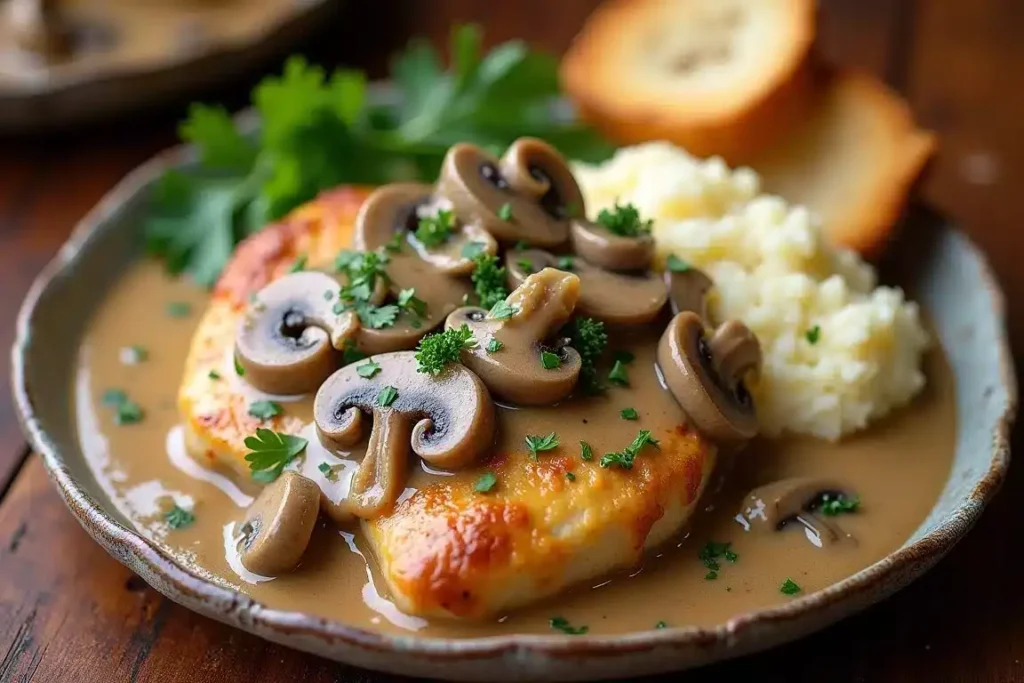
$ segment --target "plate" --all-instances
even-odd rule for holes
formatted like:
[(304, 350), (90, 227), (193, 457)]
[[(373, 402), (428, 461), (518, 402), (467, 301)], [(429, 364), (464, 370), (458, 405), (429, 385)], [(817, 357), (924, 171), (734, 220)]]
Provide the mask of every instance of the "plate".
[(271, 608), (188, 572), (134, 531), (103, 494), (83, 458), (67, 398), (74, 382), (78, 339), (105, 294), (130, 262), (141, 256), (138, 229), (153, 183), (167, 167), (191, 168), (195, 163), (195, 151), (180, 147), (152, 160), (126, 178), (79, 224), (66, 244), (36, 280), (20, 312), (13, 354), (13, 388), (24, 429), (69, 509), (98, 543), (164, 595), (190, 609), (275, 642), (361, 667), (403, 674), (455, 680), (594, 680), (679, 670), (765, 649), (821, 629), (892, 594), (932, 567), (969, 531), (1003, 481), (1009, 460), (1009, 436), (1016, 409), (1016, 382), (1006, 338), (1003, 298), (982, 254), (961, 232), (928, 208), (914, 207), (883, 267), (883, 280), (905, 286), (928, 313), (948, 355), (956, 382), (957, 440), (953, 468), (939, 500), (922, 525), (899, 550), (843, 581), (773, 608), (742, 614), (714, 628), (681, 627), (612, 636), (511, 635), (463, 640), (377, 634), (321, 618)]
[(14, 5), (52, 4), (44, 0), (9, 0), (0, 3), (0, 132), (25, 132), (96, 120), (217, 84), (283, 53), (318, 26), (324, 25), (340, 4), (335, 0), (186, 0), (61, 0), (53, 4), (64, 7), (67, 41), (76, 46), (72, 58), (46, 61), (10, 47), (10, 12)]

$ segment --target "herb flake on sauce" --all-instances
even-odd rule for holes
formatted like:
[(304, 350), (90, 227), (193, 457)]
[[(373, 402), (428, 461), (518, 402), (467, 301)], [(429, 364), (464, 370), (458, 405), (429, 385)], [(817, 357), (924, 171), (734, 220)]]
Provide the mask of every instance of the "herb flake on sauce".
[(635, 409), (631, 407), (627, 407), (620, 411), (620, 417), (625, 420), (634, 421), (639, 419), (639, 414)]
[(782, 583), (780, 588), (780, 592), (786, 595), (794, 595), (802, 591), (801, 587), (792, 580), (793, 579), (788, 578)]
[(549, 625), (551, 629), (556, 630), (569, 635), (581, 635), (586, 634), (589, 630), (588, 626), (573, 627), (569, 621), (562, 617), (554, 617), (549, 620)]
[(497, 477), (493, 472), (487, 471), (477, 479), (474, 485), (474, 491), (482, 493), (487, 493), (493, 490), (497, 483)]
[(195, 515), (191, 512), (175, 504), (165, 515), (165, 520), (170, 527), (176, 530), (185, 528), (192, 525), (195, 521)]

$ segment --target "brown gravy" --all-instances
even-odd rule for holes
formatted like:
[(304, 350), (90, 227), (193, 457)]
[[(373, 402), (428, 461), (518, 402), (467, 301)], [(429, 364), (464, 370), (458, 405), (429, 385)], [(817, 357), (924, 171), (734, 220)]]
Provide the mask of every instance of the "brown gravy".
[[(383, 593), (382, 582), (358, 553), (370, 556), (359, 536), (341, 532), (330, 521), (321, 521), (298, 571), (262, 583), (248, 583), (236, 556), (229, 560), (232, 523), (240, 519), (253, 491), (243, 491), (226, 476), (204, 470), (185, 454), (175, 397), (190, 339), (206, 302), (206, 293), (185, 281), (168, 280), (157, 263), (145, 262), (128, 271), (97, 314), (81, 346), (79, 378), (72, 398), (83, 450), (101, 487), (136, 529), (197, 574), (246, 593), (272, 607), (302, 611), (361, 627), (392, 633), (414, 631), (422, 635), (468, 637), (508, 633), (551, 633), (547, 620), (558, 615), (597, 634), (653, 629), (661, 621), (670, 626), (720, 624), (737, 614), (790, 601), (779, 589), (790, 578), (806, 593), (826, 587), (871, 564), (901, 546), (926, 517), (939, 496), (950, 471), (955, 439), (954, 379), (940, 349), (926, 357), (927, 387), (911, 406), (859, 435), (835, 445), (804, 438), (755, 441), (736, 457), (722, 486), (707, 491), (688, 529), (630, 571), (599, 579), (558, 597), (486, 623), (431, 622), (399, 613)], [(841, 482), (862, 499), (860, 512), (828, 518), (844, 534), (844, 541), (817, 547), (796, 523), (775, 533), (747, 533), (736, 519), (750, 490), (789, 477), (812, 477)], [(100, 399), (105, 389), (122, 388), (146, 410), (145, 418), (138, 424), (117, 427)], [(697, 554), (709, 540), (731, 543), (738, 560), (725, 562), (712, 580)], [(182, 530), (169, 530), (163, 519), (170, 497), (195, 511), (195, 524)], [(123, 364), (119, 350), (135, 343), (148, 349), (148, 359), (138, 364)], [(183, 319), (167, 316), (166, 306), (171, 301), (191, 304), (191, 314)], [(557, 427), (566, 443), (587, 437), (562, 422)], [(432, 475), (418, 470), (410, 486)], [(530, 428), (530, 432), (543, 433), (549, 424)]]

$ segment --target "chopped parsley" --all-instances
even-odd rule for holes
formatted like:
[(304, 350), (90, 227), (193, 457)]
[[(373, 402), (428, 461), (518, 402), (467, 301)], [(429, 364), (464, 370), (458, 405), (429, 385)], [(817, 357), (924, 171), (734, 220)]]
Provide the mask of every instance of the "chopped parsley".
[(593, 456), (593, 452), (592, 448), (589, 443), (581, 440), (579, 443), (581, 448), (581, 456), (582, 460), (587, 461), (592, 460)]
[(566, 328), (563, 333), (570, 338), (570, 344), (579, 354), (581, 358), (581, 366), (580, 381), (584, 390), (588, 393), (595, 394), (600, 393), (604, 389), (597, 373), (596, 365), (599, 358), (606, 348), (608, 341), (608, 336), (603, 323), (591, 318), (583, 318), (577, 317)]
[(236, 356), (233, 357), (234, 369), (237, 376), (241, 377), (245, 375), (245, 369), (241, 364), (236, 354)]
[(261, 420), (267, 420), (279, 415), (283, 412), (282, 406), (277, 402), (269, 400), (259, 400), (253, 402), (248, 409), (248, 414), (251, 416)]
[(501, 341), (493, 337), (488, 343), (485, 350), (489, 353), (494, 353), (502, 349), (504, 345)]
[(222, 377), (217, 370), (210, 370), (208, 373), (208, 378), (211, 380), (220, 380)]
[(634, 421), (639, 419), (639, 414), (633, 407), (623, 408), (620, 412), (620, 417), (625, 420)]
[(587, 633), (589, 629), (587, 626), (573, 627), (568, 620), (562, 617), (554, 617), (549, 620), (549, 625), (551, 629), (556, 630), (569, 635), (582, 635)]
[(541, 363), (543, 368), (548, 370), (557, 369), (561, 363), (559, 356), (557, 354), (546, 351), (542, 351), (541, 356)]
[(471, 277), (475, 292), (479, 300), (479, 305), (484, 308), (489, 309), (507, 297), (509, 293), (505, 285), (506, 277), (506, 269), (499, 266), (497, 256), (482, 252), (472, 257), (475, 264)]
[(574, 261), (572, 256), (560, 256), (557, 261), (557, 269), (565, 271), (571, 271), (574, 266)]
[(476, 492), (485, 493), (492, 491), (497, 484), (497, 477), (492, 471), (487, 471), (478, 478), (474, 485), (474, 489)]
[(332, 466), (326, 462), (322, 462), (318, 464), (318, 469), (326, 479), (333, 482), (337, 482), (338, 480), (337, 466)]
[(565, 476), (567, 480), (571, 482), (575, 482), (576, 480), (576, 475), (572, 472), (567, 472)]
[(384, 247), (385, 251), (389, 253), (399, 253), (402, 249), (404, 241), (404, 236), (403, 232), (396, 232)]
[(359, 376), (363, 378), (369, 379), (373, 377), (381, 371), (381, 367), (378, 363), (371, 359), (368, 359), (365, 363), (356, 367), (356, 371)]
[(791, 578), (787, 578), (782, 584), (780, 588), (780, 592), (786, 595), (794, 595), (798, 593), (802, 590), (800, 586), (794, 582)]
[(455, 227), (455, 218), (452, 210), (440, 209), (432, 216), (427, 216), (419, 219), (418, 226), (414, 234), (419, 241), (429, 248), (440, 246), (450, 237)]
[(625, 364), (621, 360), (616, 360), (608, 376), (609, 381), (620, 386), (628, 386), (629, 384), (628, 372)]
[(371, 329), (379, 329), (393, 326), (401, 310), (399, 306), (392, 304), (378, 306), (370, 302), (379, 279), (388, 280), (386, 268), (391, 258), (382, 250), (366, 252), (343, 250), (335, 258), (335, 269), (346, 275), (347, 283), (340, 289), (339, 298), (332, 309), (336, 315), (348, 310), (354, 310), (358, 316), (362, 325)]
[(294, 273), (302, 271), (306, 268), (308, 261), (308, 255), (304, 253), (299, 255), (296, 259), (291, 265), (288, 271), (290, 273)]
[(188, 317), (191, 313), (191, 305), (186, 302), (175, 301), (173, 302), (169, 302), (166, 307), (166, 312), (168, 316), (175, 318), (183, 318)]
[(244, 458), (249, 464), (253, 480), (265, 483), (272, 482), (278, 478), (286, 466), (300, 454), (307, 446), (307, 440), (301, 437), (276, 432), (263, 428), (257, 428), (254, 436), (245, 437), (244, 444), (250, 451)]
[(712, 541), (708, 541), (701, 549), (697, 555), (706, 568), (715, 571), (720, 570), (719, 558), (723, 558), (730, 562), (735, 562), (739, 556), (730, 550), (731, 542), (724, 542), (720, 543)]
[(473, 241), (465, 243), (461, 250), (461, 255), (465, 258), (473, 259), (484, 252), (485, 244), (480, 242)]
[(667, 257), (666, 265), (669, 271), (681, 273), (689, 271), (692, 267), (689, 263), (675, 255), (672, 254)]
[(510, 222), (513, 218), (513, 212), (512, 207), (510, 203), (505, 203), (498, 209), (497, 216), (503, 221)]
[(805, 337), (809, 344), (813, 345), (817, 344), (820, 338), (821, 333), (821, 329), (819, 325), (815, 325), (805, 332)]
[(519, 309), (515, 306), (508, 303), (503, 299), (495, 303), (490, 309), (488, 313), (488, 317), (494, 319), (503, 321), (509, 319), (518, 313)]
[(631, 469), (636, 457), (643, 448), (648, 445), (658, 447), (658, 441), (652, 438), (650, 430), (640, 430), (637, 436), (629, 446), (619, 452), (607, 453), (603, 455), (600, 461), (600, 466), (604, 468), (617, 467), (624, 469)]
[(518, 266), (524, 273), (528, 275), (534, 272), (533, 268), (533, 264), (531, 260), (523, 258), (516, 261)]
[(636, 237), (650, 233), (653, 220), (642, 221), (637, 208), (631, 202), (620, 206), (616, 201), (613, 210), (602, 209), (598, 215), (597, 222), (613, 234), (626, 237)]
[(191, 526), (195, 521), (195, 516), (192, 512), (181, 507), (176, 504), (165, 514), (165, 520), (170, 527), (177, 530)]
[(416, 297), (416, 292), (415, 288), (410, 288), (401, 290), (397, 298), (397, 305), (400, 310), (413, 318), (413, 326), (416, 327), (417, 323), (422, 325), (422, 320), (425, 316), (427, 311), (427, 304), (423, 300)]
[(664, 621), (659, 621), (655, 624), (655, 628), (660, 630), (668, 627), (667, 623)]
[(552, 450), (559, 446), (559, 438), (554, 431), (545, 436), (527, 435), (524, 439), (530, 453), (530, 457), (535, 461), (538, 457), (538, 452)]
[(718, 572), (715, 570), (711, 570), (704, 576), (705, 580), (716, 580), (718, 577)]
[(398, 391), (396, 387), (390, 386), (386, 386), (381, 389), (376, 398), (377, 405), (383, 408), (391, 406), (398, 397)]
[(476, 348), (477, 342), (467, 324), (463, 324), (460, 328), (446, 330), (442, 332), (429, 335), (420, 340), (416, 354), (418, 372), (437, 375), (450, 363), (459, 362), (462, 349)]
[(147, 349), (140, 345), (132, 345), (121, 349), (119, 355), (121, 362), (126, 365), (136, 365), (148, 360), (148, 353)]
[(140, 422), (144, 416), (144, 411), (138, 404), (131, 400), (123, 390), (117, 389), (108, 389), (102, 396), (101, 400), (103, 404), (114, 409), (114, 423), (120, 426), (132, 424)]
[(820, 511), (827, 516), (836, 516), (846, 513), (854, 513), (859, 509), (860, 501), (859, 497), (855, 496), (848, 498), (841, 494), (834, 496), (827, 493), (822, 496), (820, 507)]

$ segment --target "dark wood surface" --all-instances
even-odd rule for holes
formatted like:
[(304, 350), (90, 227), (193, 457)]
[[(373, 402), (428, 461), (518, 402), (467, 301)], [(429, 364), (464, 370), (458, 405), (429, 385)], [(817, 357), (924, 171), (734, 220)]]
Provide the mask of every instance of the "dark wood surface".
[[(382, 681), (381, 677), (281, 648), (195, 615), (160, 597), (91, 541), (60, 502), (37, 459), (30, 455), (16, 423), (7, 391), (0, 391), (0, 681), (149, 681), (165, 683)], [(941, 153), (922, 189), (926, 198), (956, 219), (988, 252), (1008, 294), (1010, 326), (1018, 360), (1024, 339), (1024, 269), (1017, 265), (1024, 253), (1024, 130), (1024, 40), (1024, 4), (1018, 0), (822, 0), (821, 49), (831, 60), (873, 71), (906, 95), (921, 121), (941, 134)], [(928, 575), (890, 600), (824, 632), (793, 645), (686, 675), (693, 681), (767, 680), (851, 682), (894, 681), (1024, 681), (1024, 598), (1014, 542), (1024, 536), (1024, 517), (1014, 503), (1024, 491), (1024, 474), (1014, 466), (1003, 491), (971, 535)], [(76, 221), (126, 172), (174, 139), (174, 123), (184, 110), (180, 105), (87, 130), (35, 139), (0, 140), (0, 348), (9, 348), (17, 308), (34, 275), (56, 250)], [(452, 22), (474, 20), (484, 25), (490, 42), (521, 36), (548, 50), (563, 51), (595, 0), (521, 0), (514, 2), (380, 0), (374, 3), (351, 3), (346, 15), (307, 51), (315, 58), (366, 67), (380, 74), (389, 51), (415, 33), (442, 40)], [(240, 104), (248, 84), (240, 82), (215, 97)], [(2, 365), (0, 379), (6, 386), (8, 367)]]

